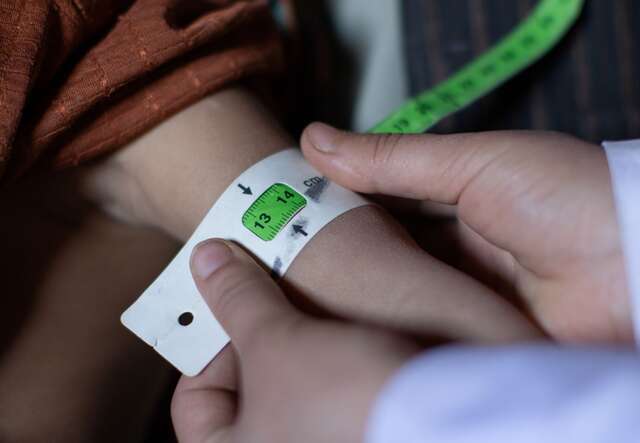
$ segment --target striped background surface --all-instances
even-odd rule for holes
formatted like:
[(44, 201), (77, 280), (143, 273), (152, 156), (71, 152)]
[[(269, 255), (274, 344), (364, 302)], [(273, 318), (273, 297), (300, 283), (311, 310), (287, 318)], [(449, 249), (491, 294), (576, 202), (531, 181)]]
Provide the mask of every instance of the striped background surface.
[[(640, 0), (587, 0), (584, 12), (577, 25), (563, 42), (541, 62), (491, 95), (458, 114), (440, 123), (432, 132), (445, 133), (500, 129), (542, 129), (563, 131), (597, 142), (606, 139), (640, 138)], [(536, 5), (536, 0), (403, 0), (405, 45), (411, 93), (415, 94), (441, 81), (488, 48), (503, 36)]]

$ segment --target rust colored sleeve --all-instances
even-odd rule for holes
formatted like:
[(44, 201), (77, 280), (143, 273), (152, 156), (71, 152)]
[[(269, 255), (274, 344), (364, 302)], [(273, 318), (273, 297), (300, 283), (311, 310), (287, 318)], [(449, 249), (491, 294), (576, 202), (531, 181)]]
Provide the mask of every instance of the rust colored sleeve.
[(279, 39), (265, 0), (0, 0), (0, 176), (18, 177), (36, 165), (57, 168), (76, 164), (120, 147), (169, 116), (231, 82), (254, 76), (273, 74), (284, 65)]

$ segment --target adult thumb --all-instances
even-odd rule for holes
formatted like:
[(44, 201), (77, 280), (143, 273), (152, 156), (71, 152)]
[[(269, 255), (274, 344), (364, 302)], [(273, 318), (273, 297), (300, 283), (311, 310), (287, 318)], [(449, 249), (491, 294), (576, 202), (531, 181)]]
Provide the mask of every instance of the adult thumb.
[(233, 342), (241, 359), (258, 337), (263, 344), (274, 331), (300, 319), (301, 313), (293, 308), (277, 285), (268, 275), (249, 255), (236, 245), (219, 240), (208, 240), (198, 245), (194, 250), (191, 260), (192, 275), (200, 292), (213, 313)]
[(307, 160), (330, 179), (348, 188), (358, 192), (390, 195), (400, 197), (434, 201), (449, 204), (456, 204), (469, 184), (507, 149), (511, 149), (518, 138), (527, 137), (525, 132), (493, 132), (469, 134), (439, 135), (358, 134), (341, 131), (321, 123), (314, 123), (305, 130), (302, 137), (302, 149)]

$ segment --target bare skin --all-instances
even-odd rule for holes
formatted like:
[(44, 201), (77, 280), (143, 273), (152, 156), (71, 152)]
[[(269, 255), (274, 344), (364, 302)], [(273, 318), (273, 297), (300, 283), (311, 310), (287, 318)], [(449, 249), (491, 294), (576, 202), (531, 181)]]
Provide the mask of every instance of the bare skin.
[(564, 134), (520, 131), (438, 136), (373, 136), (349, 134), (321, 125), (312, 125), (303, 136), (303, 149), (308, 159), (327, 176), (354, 190), (456, 206), (454, 244), (460, 245), (467, 258), (480, 265), (474, 271), (493, 274), (511, 286), (524, 305), (548, 334), (561, 341), (588, 343), (607, 342), (632, 344), (633, 326), (623, 258), (607, 161), (601, 148)]
[[(310, 304), (336, 315), (374, 323), (423, 336), (432, 336), (464, 340), (499, 342), (538, 338), (538, 332), (518, 311), (483, 285), (426, 254), (387, 213), (376, 207), (370, 206), (351, 211), (329, 225), (304, 249), (290, 269), (283, 283), (305, 304)], [(270, 154), (295, 145), (259, 103), (247, 93), (240, 90), (229, 90), (203, 101), (171, 119), (114, 156), (109, 165), (86, 177), (83, 185), (95, 193), (111, 212), (126, 219), (156, 226), (185, 241), (216, 199), (236, 177), (251, 165)]]
[(3, 282), (2, 305), (5, 320), (0, 326), (0, 441), (7, 442), (140, 442), (146, 437), (151, 418), (157, 414), (157, 405), (173, 379), (171, 371), (153, 351), (144, 347), (118, 323), (121, 312), (157, 274), (176, 251), (177, 243), (161, 233), (120, 223), (91, 208), (61, 207), (59, 198), (51, 192), (60, 180), (53, 179), (42, 183), (24, 183), (20, 186), (4, 190), (0, 196), (3, 214), (0, 218), (1, 255), (0, 278)]
[[(43, 185), (24, 213), (0, 222), (14, 251), (20, 250), (24, 259), (16, 261), (9, 249), (3, 249), (5, 278), (15, 283), (20, 297), (4, 300), (40, 300), (24, 308), (24, 321), (3, 331), (4, 357), (0, 366), (0, 440), (5, 432), (8, 441), (37, 441), (46, 435), (68, 441), (123, 441), (141, 434), (167, 377), (166, 366), (144, 345), (119, 326), (118, 315), (160, 271), (175, 251), (175, 244), (153, 229), (166, 232), (180, 241), (186, 240), (219, 195), (243, 170), (271, 153), (295, 145), (255, 99), (241, 90), (228, 90), (212, 96), (178, 114), (104, 161), (65, 173), (53, 181), (59, 190)], [(299, 256), (282, 283), (298, 303), (330, 314), (400, 330), (420, 336), (493, 343), (538, 339), (539, 331), (508, 303), (477, 281), (429, 257), (384, 210), (371, 206), (349, 212), (325, 228)], [(51, 201), (54, 207), (63, 207), (64, 218), (71, 216), (73, 224), (61, 227), (60, 218), (40, 209), (44, 200)], [(3, 195), (3, 210), (26, 207), (14, 188)], [(85, 199), (122, 222), (120, 224), (84, 209)], [(22, 285), (16, 275), (22, 274), (29, 282), (33, 275), (44, 275), (37, 285)], [(118, 420), (123, 425), (111, 434), (103, 432), (105, 424)], [(140, 390), (109, 388), (129, 382)], [(45, 252), (42, 260), (35, 264), (30, 257)], [(79, 330), (76, 325), (79, 316), (88, 323)], [(82, 317), (82, 313), (100, 311), (92, 317)]]
[[(303, 149), (308, 159), (329, 176), (356, 190), (459, 206), (457, 218), (466, 229), (459, 231), (459, 243), (487, 269), (509, 281), (534, 315), (558, 340), (630, 342), (632, 334), (629, 304), (606, 161), (599, 148), (560, 134), (517, 132), (474, 134), (459, 136), (367, 136), (345, 133), (317, 123), (308, 128), (303, 137)], [(367, 418), (384, 381), (418, 349), (408, 338), (343, 323), (317, 321), (291, 308), (276, 285), (238, 248), (215, 239), (199, 244), (191, 259), (193, 276), (205, 300), (230, 334), (234, 346), (225, 350), (198, 378), (182, 378), (174, 394), (171, 412), (180, 441), (220, 443), (249, 441), (286, 442), (363, 441), (367, 427)]]
[(192, 273), (203, 297), (230, 335), (233, 345), (228, 347), (196, 378), (181, 378), (173, 398), (172, 416), (178, 438), (185, 443), (214, 443), (251, 442), (280, 443), (363, 442), (370, 407), (384, 383), (406, 360), (419, 351), (418, 345), (407, 337), (346, 322), (317, 320), (293, 308), (287, 301), (283, 293), (257, 264), (239, 248), (219, 241), (206, 241), (192, 255)]

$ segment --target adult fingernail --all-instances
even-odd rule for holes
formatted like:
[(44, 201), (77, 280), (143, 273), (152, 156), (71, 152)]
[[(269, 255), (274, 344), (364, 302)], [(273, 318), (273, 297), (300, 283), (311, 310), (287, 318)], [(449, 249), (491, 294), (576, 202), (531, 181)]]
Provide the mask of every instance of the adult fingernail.
[(307, 133), (311, 145), (317, 150), (326, 153), (336, 152), (336, 146), (335, 141), (339, 131), (332, 127), (323, 123), (315, 123), (308, 128)]
[(233, 255), (231, 249), (222, 240), (208, 240), (196, 246), (193, 253), (191, 262), (193, 271), (196, 277), (203, 280), (208, 278), (218, 269), (230, 261)]

